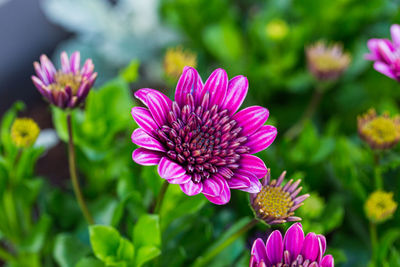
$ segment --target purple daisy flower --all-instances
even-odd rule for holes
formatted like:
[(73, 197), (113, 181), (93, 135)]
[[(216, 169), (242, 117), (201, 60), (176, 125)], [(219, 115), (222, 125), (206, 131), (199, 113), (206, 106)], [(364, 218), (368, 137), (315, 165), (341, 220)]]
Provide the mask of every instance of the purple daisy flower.
[(61, 52), (61, 70), (56, 70), (53, 64), (45, 54), (40, 57), (40, 62), (34, 62), (34, 66), (37, 76), (32, 76), (32, 81), (39, 91), (50, 103), (63, 109), (68, 108), (74, 108), (83, 102), (88, 94), (94, 83), (97, 75), (94, 71), (94, 66), (91, 59), (86, 60), (82, 68), (80, 68), (80, 53), (75, 51), (69, 59), (66, 52)]
[(379, 72), (395, 80), (400, 81), (400, 25), (395, 24), (390, 27), (392, 41), (385, 39), (378, 39), (374, 38), (369, 40), (367, 44), (370, 51), (370, 53), (365, 56), (367, 60), (375, 61), (374, 65), (374, 69)]
[(300, 267), (334, 267), (334, 260), (332, 255), (324, 255), (326, 248), (326, 238), (322, 235), (317, 235), (314, 233), (308, 233), (305, 238), (301, 223), (294, 223), (287, 231), (284, 237), (284, 239), (278, 230), (273, 231), (265, 243), (259, 238), (254, 241), (251, 252), (250, 267), (283, 267), (287, 266)]
[(251, 106), (236, 113), (244, 100), (248, 90), (248, 82), (245, 76), (237, 76), (229, 80), (225, 70), (219, 68), (213, 72), (204, 84), (196, 70), (190, 67), (185, 67), (177, 85), (174, 102), (163, 94), (155, 90), (146, 88), (138, 90), (135, 94), (148, 108), (136, 107), (132, 108), (132, 116), (140, 127), (132, 133), (132, 141), (140, 147), (134, 151), (132, 156), (134, 161), (142, 165), (158, 165), (159, 175), (170, 183), (179, 184), (183, 192), (190, 196), (203, 193), (208, 200), (216, 204), (226, 204), (230, 199), (230, 189), (237, 189), (252, 193), (260, 192), (262, 186), (259, 180), (268, 172), (264, 162), (253, 154), (265, 149), (273, 142), (277, 134), (276, 127), (263, 124), (268, 120), (269, 113), (267, 109), (259, 106)]

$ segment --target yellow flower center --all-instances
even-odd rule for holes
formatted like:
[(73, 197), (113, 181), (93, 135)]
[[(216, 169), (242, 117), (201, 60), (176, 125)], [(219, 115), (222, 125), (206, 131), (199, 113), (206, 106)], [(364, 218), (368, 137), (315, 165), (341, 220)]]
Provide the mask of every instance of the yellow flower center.
[(339, 58), (331, 54), (331, 52), (327, 51), (320, 54), (316, 55), (313, 59), (315, 65), (318, 70), (323, 71), (329, 71), (333, 70), (342, 69), (343, 67), (343, 61)]
[(254, 201), (260, 207), (258, 211), (263, 214), (267, 216), (271, 216), (277, 218), (284, 217), (289, 215), (289, 211), (293, 204), (292, 200), (289, 193), (285, 191), (280, 187), (276, 187), (264, 186), (258, 194)]
[(383, 116), (379, 116), (366, 123), (362, 129), (361, 128), (362, 133), (370, 138), (375, 142), (379, 144), (389, 143), (394, 141), (400, 137), (400, 125), (396, 124), (394, 120), (391, 118)]
[(28, 118), (17, 118), (14, 122), (11, 128), (11, 137), (14, 143), (17, 147), (28, 147), (34, 144), (40, 132), (40, 128), (38, 126), (32, 119)]
[(178, 47), (168, 49), (165, 55), (164, 62), (164, 69), (167, 76), (174, 79), (178, 78), (182, 72), (184, 67), (186, 66), (190, 66), (196, 68), (197, 66), (197, 55), (189, 51), (184, 51), (182, 47), (178, 45)]
[(279, 41), (280, 40), (284, 39), (287, 35), (289, 31), (289, 28), (286, 22), (280, 19), (276, 19), (271, 21), (266, 25), (266, 30), (267, 36), (271, 39)]
[(371, 221), (376, 222), (382, 222), (390, 218), (394, 213), (397, 207), (397, 203), (393, 199), (393, 192), (375, 191), (369, 197), (365, 204), (365, 209), (367, 216)]
[(54, 80), (55, 78), (55, 82), (49, 85), (50, 90), (59, 91), (64, 90), (66, 86), (69, 86), (72, 90), (73, 95), (77, 95), (76, 94), (80, 86), (82, 81), (82, 77), (80, 74), (68, 73), (64, 73), (60, 71), (55, 74)]

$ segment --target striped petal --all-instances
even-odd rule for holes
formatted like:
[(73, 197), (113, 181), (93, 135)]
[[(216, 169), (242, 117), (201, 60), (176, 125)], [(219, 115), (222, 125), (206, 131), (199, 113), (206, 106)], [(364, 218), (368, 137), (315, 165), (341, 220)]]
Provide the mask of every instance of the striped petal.
[(203, 188), (203, 187), (202, 183), (197, 183), (197, 184), (190, 180), (189, 182), (182, 184), (180, 184), (180, 186), (182, 190), (186, 195), (191, 196), (196, 195), (202, 192)]
[(140, 107), (134, 107), (131, 112), (132, 116), (138, 125), (145, 131), (150, 134), (154, 136), (156, 136), (156, 132), (154, 131), (159, 128), (158, 127), (151, 114), (148, 109)]
[(156, 139), (151, 136), (147, 133), (141, 128), (137, 128), (139, 129), (134, 130), (131, 136), (132, 142), (139, 146), (141, 146), (150, 150), (165, 152), (166, 151), (163, 145)]
[(240, 107), (244, 100), (247, 94), (248, 90), (248, 81), (246, 77), (240, 75), (233, 78), (229, 81), (228, 86), (227, 93), (223, 104), (222, 105), (223, 110), (224, 108), (228, 109), (228, 110), (231, 115), (235, 113)]
[(281, 233), (277, 230), (274, 230), (268, 238), (267, 242), (266, 243), (266, 250), (267, 256), (269, 260), (272, 265), (275, 265), (282, 262), (283, 250), (283, 246), (282, 237)]
[(271, 145), (275, 139), (277, 135), (277, 129), (273, 126), (269, 125), (265, 125), (260, 128), (253, 134), (249, 136), (248, 141), (246, 145), (250, 148), (250, 153), (254, 154), (265, 149)]
[(181, 108), (182, 107), (184, 106), (186, 100), (187, 94), (194, 94), (195, 91), (201, 90), (202, 86), (201, 83), (201, 79), (198, 73), (194, 68), (190, 67), (185, 67), (182, 74), (179, 79), (176, 89), (175, 94), (175, 100)]
[(148, 166), (154, 165), (158, 165), (162, 157), (163, 153), (158, 152), (144, 148), (139, 148), (135, 150), (134, 150), (132, 154), (132, 159), (137, 163), (141, 165)]
[(229, 202), (231, 197), (231, 194), (229, 186), (226, 180), (218, 175), (214, 175), (213, 178), (219, 184), (221, 188), (221, 190), (218, 196), (210, 196), (205, 194), (205, 197), (211, 202), (218, 205), (223, 205)]
[(179, 177), (183, 176), (186, 174), (186, 170), (180, 165), (172, 161), (165, 157), (163, 157), (160, 161), (158, 168), (158, 172), (161, 177), (168, 180), (169, 179), (175, 179)]
[(267, 169), (264, 162), (259, 158), (255, 156), (247, 154), (243, 154), (241, 155), (240, 164), (240, 169), (249, 172), (253, 173), (256, 177), (260, 179), (264, 177), (267, 173)]
[(252, 134), (258, 130), (267, 120), (269, 116), (269, 112), (266, 108), (258, 106), (251, 106), (240, 111), (233, 116), (233, 119), (237, 121), (240, 126), (243, 127), (241, 134), (243, 136), (248, 136)]

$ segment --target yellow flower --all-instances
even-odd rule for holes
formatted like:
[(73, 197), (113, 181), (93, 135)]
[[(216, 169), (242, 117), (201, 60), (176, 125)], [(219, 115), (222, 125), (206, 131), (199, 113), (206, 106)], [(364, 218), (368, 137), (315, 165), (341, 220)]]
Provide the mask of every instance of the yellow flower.
[(32, 119), (28, 118), (17, 118), (12, 125), (11, 130), (11, 137), (14, 143), (17, 147), (28, 147), (32, 146), (35, 142), (40, 132), (40, 129), (38, 125)]
[(269, 38), (273, 40), (278, 41), (282, 40), (287, 36), (289, 32), (289, 28), (287, 24), (284, 20), (278, 19), (273, 19), (275, 20), (271, 20), (266, 26), (266, 33)]
[(316, 79), (321, 80), (333, 80), (337, 79), (348, 66), (351, 62), (351, 58), (349, 54), (343, 52), (343, 46), (337, 43), (328, 46), (325, 42), (320, 41), (306, 48), (306, 55), (309, 69)]
[(391, 148), (397, 144), (400, 140), (400, 116), (397, 115), (391, 118), (387, 112), (380, 116), (377, 116), (375, 109), (370, 109), (368, 112), (358, 117), (358, 131), (361, 138), (370, 145), (371, 148), (376, 149), (386, 149)]
[(181, 45), (173, 48), (169, 48), (166, 53), (164, 59), (164, 70), (168, 78), (176, 79), (180, 76), (185, 66), (189, 66), (195, 68), (197, 67), (197, 58), (196, 54), (190, 51), (183, 49)]
[(397, 203), (393, 199), (393, 192), (386, 192), (378, 190), (372, 193), (367, 200), (365, 204), (365, 211), (367, 216), (372, 222), (379, 223), (383, 222), (392, 217), (397, 207)]

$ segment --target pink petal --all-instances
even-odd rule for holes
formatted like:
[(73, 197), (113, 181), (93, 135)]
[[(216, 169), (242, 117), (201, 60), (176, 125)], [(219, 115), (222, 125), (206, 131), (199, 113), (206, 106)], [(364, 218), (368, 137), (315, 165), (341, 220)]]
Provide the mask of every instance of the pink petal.
[(253, 134), (250, 136), (248, 141), (246, 145), (250, 148), (250, 153), (252, 153), (253, 154), (265, 149), (271, 145), (275, 139), (277, 135), (277, 129), (273, 126), (269, 125), (265, 125), (260, 128)]
[(149, 106), (148, 97), (149, 94), (156, 95), (161, 99), (168, 108), (168, 110), (169, 110), (172, 104), (172, 102), (169, 98), (159, 91), (154, 89), (148, 88), (142, 88), (135, 92), (134, 96), (147, 106)]
[(87, 59), (84, 64), (81, 70), (82, 77), (83, 76), (87, 76), (91, 74), (94, 70), (94, 65), (91, 59)]
[(223, 205), (229, 202), (230, 200), (231, 194), (229, 186), (226, 180), (218, 175), (214, 175), (213, 178), (216, 182), (218, 182), (221, 188), (221, 191), (219, 195), (214, 197), (213, 196), (205, 195), (206, 198), (211, 202), (218, 205)]
[(160, 93), (149, 92), (147, 95), (147, 101), (148, 107), (153, 117), (156, 122), (160, 127), (166, 124), (167, 122), (167, 115), (168, 113), (171, 109), (172, 101), (167, 97), (164, 94)]
[(147, 149), (143, 148), (137, 148), (132, 154), (132, 159), (137, 163), (141, 165), (148, 166), (154, 165), (158, 165), (161, 158), (163, 154), (162, 153)]
[(282, 237), (281, 233), (277, 230), (274, 230), (268, 238), (266, 245), (267, 256), (271, 264), (274, 265), (281, 263), (283, 255), (283, 246)]
[(191, 175), (185, 174), (184, 175), (176, 178), (168, 179), (167, 180), (169, 183), (174, 184), (184, 184), (189, 182), (190, 180), (191, 182)]
[(400, 25), (394, 24), (393, 24), (390, 29), (391, 33), (392, 40), (395, 47), (400, 47)]
[(200, 103), (206, 92), (209, 92), (210, 96), (210, 100), (209, 107), (211, 107), (216, 104), (222, 104), (225, 98), (226, 92), (227, 92), (228, 82), (228, 77), (226, 71), (222, 69), (217, 69), (213, 71), (213, 72), (209, 77), (205, 83), (204, 87), (196, 93), (196, 103)]
[(228, 86), (227, 93), (224, 102), (222, 106), (222, 109), (228, 109), (228, 110), (231, 115), (235, 113), (240, 107), (244, 100), (247, 94), (248, 90), (248, 81), (246, 77), (240, 75), (233, 78), (229, 81)]
[(322, 258), (324, 253), (325, 253), (326, 247), (326, 238), (322, 235), (317, 235), (318, 240), (319, 244), (319, 252), (317, 258), (318, 263), (320, 261), (321, 261)]
[(180, 186), (182, 190), (186, 195), (191, 196), (196, 195), (202, 192), (203, 188), (203, 186), (201, 182), (196, 184), (197, 183), (192, 183), (194, 182), (190, 180), (190, 181), (184, 184), (180, 184)]
[(240, 163), (240, 169), (249, 172), (253, 173), (256, 177), (260, 179), (264, 177), (267, 173), (267, 169), (263, 161), (259, 158), (255, 156), (246, 154), (242, 154), (241, 156)]
[(255, 257), (255, 260), (258, 264), (262, 259), (264, 262), (268, 262), (268, 260), (266, 251), (266, 247), (262, 239), (260, 238), (259, 238), (254, 241), (254, 242), (251, 249), (251, 255)]
[(244, 189), (250, 187), (251, 183), (250, 178), (248, 177), (254, 176), (256, 176), (255, 175), (247, 171), (237, 170), (234, 175), (231, 179), (227, 180), (229, 187), (233, 189)]
[(326, 255), (322, 260), (320, 264), (321, 267), (334, 267), (334, 257), (333, 259), (332, 255)]
[(149, 110), (145, 108), (141, 107), (134, 107), (131, 112), (132, 116), (138, 125), (145, 131), (150, 134), (154, 136), (158, 134), (154, 131), (159, 128), (158, 127), (151, 114)]
[(396, 77), (393, 73), (390, 67), (386, 64), (378, 61), (379, 62), (375, 62), (374, 65), (373, 64), (375, 70), (389, 77), (389, 78), (396, 79)]
[(250, 193), (255, 194), (260, 192), (262, 188), (262, 185), (258, 178), (253, 174), (252, 174), (248, 176), (250, 180), (250, 185), (246, 188), (240, 188), (239, 190)]
[(378, 44), (378, 49), (380, 57), (381, 56), (385, 63), (390, 64), (393, 62), (395, 57), (391, 49), (391, 45), (384, 41), (380, 41)]
[(163, 145), (156, 139), (151, 136), (142, 129), (138, 128), (139, 129), (134, 130), (131, 136), (132, 142), (139, 146), (141, 146), (150, 150), (152, 150), (164, 152), (166, 151)]
[(192, 94), (202, 88), (201, 81), (201, 79), (198, 73), (194, 68), (190, 67), (185, 67), (181, 76), (180, 77), (179, 81), (178, 81), (175, 93), (175, 100), (181, 108), (185, 104), (186, 100), (187, 94)]
[(318, 254), (320, 249), (318, 239), (315, 233), (308, 233), (304, 240), (303, 245), (302, 251), (301, 253), (304, 257), (304, 259), (307, 259), (311, 262), (317, 259)]
[(180, 165), (172, 161), (165, 157), (163, 157), (160, 161), (159, 163), (158, 170), (160, 176), (165, 179), (175, 179), (179, 177), (183, 176), (186, 174), (186, 170)]
[(367, 43), (368, 49), (369, 47), (370, 53), (364, 56), (367, 60), (371, 60), (375, 61), (376, 60), (380, 60), (381, 58), (379, 54), (378, 47), (378, 43), (382, 40), (380, 39), (372, 38), (374, 39), (369, 39)]
[(251, 106), (240, 111), (233, 116), (233, 119), (237, 121), (239, 125), (243, 128), (240, 134), (243, 136), (248, 136), (252, 134), (258, 130), (267, 120), (269, 115), (269, 111), (266, 108), (258, 106)]
[(41, 55), (40, 60), (42, 68), (41, 68), (50, 84), (54, 82), (54, 76), (56, 72), (56, 70), (53, 64), (48, 58), (46, 55)]
[(64, 52), (62, 52), (60, 56), (61, 60), (62, 70), (64, 73), (70, 73), (71, 71), (70, 62), (67, 54), (64, 50)]
[(71, 55), (70, 60), (70, 67), (72, 72), (77, 73), (79, 71), (80, 67), (80, 53), (77, 51), (76, 51)]
[(215, 180), (212, 178), (208, 178), (210, 179), (206, 179), (203, 183), (203, 189), (202, 193), (209, 196), (214, 197), (218, 196), (221, 192), (221, 188), (220, 183), (219, 183)]
[(289, 251), (291, 260), (294, 261), (300, 253), (302, 249), (304, 238), (304, 233), (302, 227), (300, 223), (295, 223), (288, 229), (285, 235), (284, 240), (284, 250), (288, 250)]

